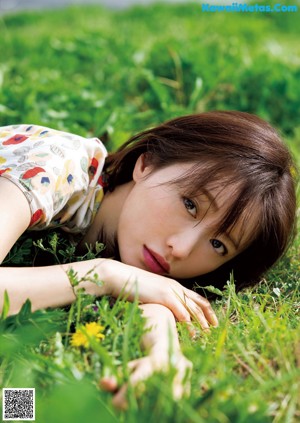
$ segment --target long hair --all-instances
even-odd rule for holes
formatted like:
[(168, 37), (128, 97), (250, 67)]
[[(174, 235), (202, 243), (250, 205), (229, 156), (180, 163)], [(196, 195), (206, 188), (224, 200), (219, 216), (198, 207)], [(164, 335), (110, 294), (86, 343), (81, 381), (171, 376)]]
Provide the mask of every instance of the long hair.
[(181, 282), (188, 285), (193, 281), (208, 281), (217, 287), (223, 287), (229, 277), (230, 272), (233, 271), (237, 289), (257, 283), (264, 272), (270, 268), (284, 253), (295, 234), (296, 208), (296, 169), (289, 151), (274, 128), (257, 116), (242, 112), (232, 111), (215, 111), (175, 118), (158, 126), (135, 135), (116, 152), (109, 155), (106, 164), (106, 170), (109, 175), (110, 189), (132, 180), (132, 174), (136, 161), (141, 154), (145, 154), (146, 160), (156, 170), (173, 164), (192, 163), (191, 169), (180, 180), (172, 181), (185, 187), (187, 194), (192, 196), (200, 193), (209, 184), (222, 189), (233, 185), (235, 193), (222, 218), (215, 234), (220, 234), (232, 229), (242, 216), (244, 228), (253, 211), (257, 217), (256, 226), (248, 246), (243, 252), (211, 273)]

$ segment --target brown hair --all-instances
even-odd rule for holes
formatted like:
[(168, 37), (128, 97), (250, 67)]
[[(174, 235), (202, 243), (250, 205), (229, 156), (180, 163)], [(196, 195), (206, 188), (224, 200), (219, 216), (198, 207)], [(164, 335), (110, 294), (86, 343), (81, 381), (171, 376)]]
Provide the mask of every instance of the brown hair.
[[(247, 219), (253, 210), (258, 214), (257, 225), (250, 243), (246, 249), (234, 258), (209, 274), (200, 276), (198, 282), (208, 282), (222, 288), (233, 269), (237, 288), (252, 285), (258, 282), (261, 275), (281, 257), (295, 234), (296, 206), (296, 182), (292, 174), (295, 168), (290, 153), (275, 130), (266, 122), (254, 115), (235, 111), (215, 111), (175, 118), (156, 127), (135, 135), (115, 153), (109, 155), (106, 164), (111, 190), (115, 187), (131, 180), (134, 166), (139, 156), (145, 154), (149, 162), (156, 170), (177, 163), (193, 163), (191, 170), (182, 180), (173, 182), (183, 185), (190, 196), (197, 194), (210, 183), (222, 189), (229, 185), (236, 187), (234, 197), (216, 231), (219, 234), (231, 229), (243, 215), (245, 225), (247, 225)], [(182, 281), (187, 285), (191, 281)]]

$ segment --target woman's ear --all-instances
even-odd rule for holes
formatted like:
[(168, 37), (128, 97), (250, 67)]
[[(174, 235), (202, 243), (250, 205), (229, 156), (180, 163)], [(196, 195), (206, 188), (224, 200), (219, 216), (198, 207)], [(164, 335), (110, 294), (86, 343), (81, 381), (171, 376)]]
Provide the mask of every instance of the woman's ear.
[(138, 158), (135, 164), (133, 171), (133, 180), (136, 182), (143, 178), (144, 178), (150, 174), (153, 169), (151, 165), (148, 162), (146, 153), (142, 153)]

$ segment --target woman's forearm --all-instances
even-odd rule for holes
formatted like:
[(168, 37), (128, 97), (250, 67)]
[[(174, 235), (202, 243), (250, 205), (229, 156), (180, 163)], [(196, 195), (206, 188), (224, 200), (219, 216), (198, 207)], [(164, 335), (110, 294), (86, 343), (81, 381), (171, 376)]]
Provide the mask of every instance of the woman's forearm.
[[(160, 305), (169, 308), (168, 320), (166, 309), (164, 313), (166, 320), (164, 331), (172, 334), (176, 334), (174, 315), (178, 321), (190, 321), (192, 316), (197, 319), (204, 328), (208, 328), (210, 324), (216, 325), (217, 319), (208, 301), (193, 291), (184, 287), (176, 281), (114, 260), (101, 258), (79, 262), (45, 267), (16, 268), (0, 267), (0, 310), (2, 309), (5, 289), (8, 293), (10, 301), (9, 314), (16, 314), (27, 299), (31, 300), (33, 310), (44, 308), (64, 306), (73, 302), (76, 297), (76, 290), (83, 287), (88, 294), (98, 296), (111, 295), (115, 298), (120, 296), (132, 302), (138, 296), (140, 303)], [(73, 276), (81, 283), (75, 287), (71, 285), (69, 275), (71, 271)], [(99, 284), (91, 281), (96, 279), (101, 283)], [(153, 314), (154, 322), (159, 323)], [(145, 313), (152, 313), (147, 308)]]
[[(68, 264), (47, 266), (43, 267), (0, 267), (0, 313), (2, 309), (5, 289), (8, 293), (10, 304), (9, 314), (14, 314), (18, 312), (27, 299), (31, 300), (33, 310), (51, 307), (58, 307), (70, 304), (76, 299), (76, 290), (83, 287), (87, 293), (96, 296), (110, 295), (117, 297), (122, 293), (125, 298), (133, 300), (138, 292), (137, 282), (137, 278), (134, 267), (128, 266), (113, 260), (99, 258), (80, 262), (76, 262)], [(69, 276), (70, 271), (81, 284), (74, 287), (71, 283)], [(101, 283), (97, 284), (92, 282), (95, 278)], [(147, 279), (151, 280), (150, 272)]]
[[(33, 311), (44, 308), (65, 306), (72, 303), (76, 297), (76, 287), (73, 288), (68, 276), (68, 271), (71, 268), (78, 273), (78, 278), (84, 278), (92, 269), (97, 268), (94, 273), (101, 273), (98, 259), (84, 262), (72, 263), (72, 265), (58, 265), (42, 267), (28, 267), (24, 268), (0, 267), (0, 313), (3, 306), (4, 291), (7, 291), (10, 304), (9, 315), (16, 314), (28, 298), (31, 302)], [(102, 287), (86, 280), (80, 283), (79, 288), (85, 288), (87, 293), (98, 296), (105, 295), (106, 291), (104, 285)]]

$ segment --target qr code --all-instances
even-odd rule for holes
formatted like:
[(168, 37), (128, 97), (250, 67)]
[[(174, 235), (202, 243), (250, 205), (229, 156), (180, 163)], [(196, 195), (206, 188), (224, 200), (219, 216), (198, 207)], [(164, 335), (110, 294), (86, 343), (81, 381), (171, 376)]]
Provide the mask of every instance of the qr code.
[(8, 420), (35, 420), (35, 388), (4, 388), (2, 401), (3, 409), (2, 417), (3, 421)]

